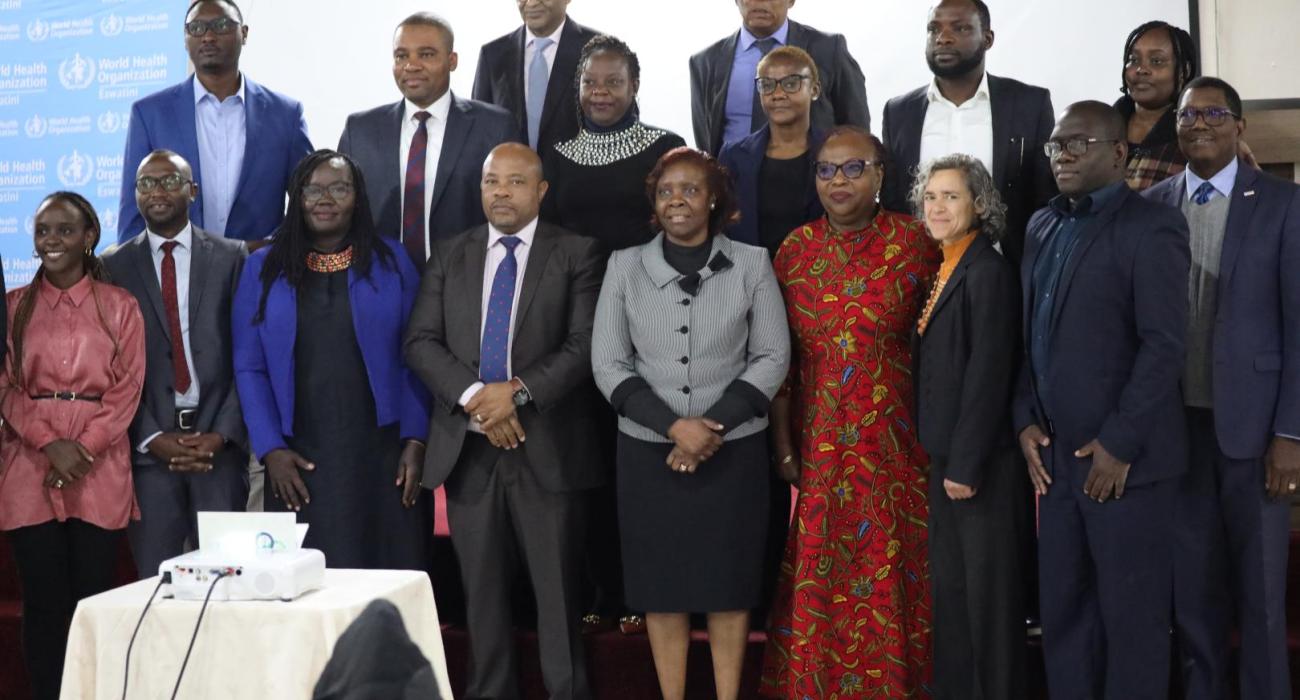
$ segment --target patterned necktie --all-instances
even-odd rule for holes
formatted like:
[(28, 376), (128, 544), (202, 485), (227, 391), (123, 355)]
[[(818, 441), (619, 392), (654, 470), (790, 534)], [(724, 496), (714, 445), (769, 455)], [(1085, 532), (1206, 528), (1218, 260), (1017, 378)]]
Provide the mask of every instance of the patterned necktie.
[(413, 115), (419, 124), (410, 145), (406, 170), (403, 200), (402, 242), (410, 257), (417, 267), (422, 266), (426, 260), (426, 244), (427, 238), (425, 208), (425, 165), (428, 136), (427, 121), (431, 115), (424, 110)]
[(1215, 191), (1214, 187), (1210, 182), (1205, 181), (1196, 189), (1193, 195), (1193, 201), (1198, 205), (1203, 205), (1208, 202)]
[(528, 143), (535, 151), (538, 147), (539, 129), (546, 96), (550, 70), (545, 55), (545, 49), (555, 42), (548, 38), (538, 38), (534, 40), (534, 53), (528, 71), (527, 117)]
[(513, 235), (500, 238), (498, 242), (506, 248), (505, 256), (498, 266), (492, 283), (482, 335), (480, 353), (479, 378), (486, 383), (504, 382), (509, 379), (507, 359), (511, 326), (511, 317), (517, 274), (517, 262), (514, 251), (522, 241)]
[(174, 389), (176, 393), (183, 394), (187, 393), (191, 384), (191, 377), (185, 354), (179, 312), (176, 266), (173, 251), (179, 244), (175, 241), (168, 241), (160, 244), (164, 255), (161, 266), (161, 283), (163, 300), (167, 318), (172, 357)]
[[(751, 132), (756, 131), (767, 123), (766, 116), (762, 109), (760, 94), (755, 84), (752, 100), (751, 113)], [(766, 56), (776, 45), (776, 38), (768, 37), (756, 41), (753, 45), (760, 50), (761, 54), (760, 61), (762, 56)]]

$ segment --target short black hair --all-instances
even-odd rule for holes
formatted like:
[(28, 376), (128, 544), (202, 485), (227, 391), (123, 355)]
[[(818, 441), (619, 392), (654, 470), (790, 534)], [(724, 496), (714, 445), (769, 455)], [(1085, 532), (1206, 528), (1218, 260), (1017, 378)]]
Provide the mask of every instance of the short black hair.
[(868, 130), (860, 126), (851, 124), (836, 126), (828, 130), (822, 137), (814, 154), (814, 158), (820, 158), (821, 150), (825, 148), (826, 144), (834, 138), (851, 135), (856, 136), (870, 144), (875, 152), (877, 161), (882, 167), (887, 167), (890, 158), (889, 153), (881, 140)]
[(652, 211), (651, 228), (657, 231), (663, 228), (655, 211), (658, 183), (663, 174), (669, 167), (681, 163), (694, 164), (705, 172), (708, 190), (713, 199), (708, 221), (708, 231), (710, 236), (722, 233), (724, 229), (740, 220), (739, 203), (733, 186), (731, 173), (710, 154), (687, 146), (680, 146), (663, 153), (645, 180), (645, 192)]
[(1239, 119), (1243, 113), (1243, 105), (1238, 91), (1227, 82), (1218, 77), (1208, 76), (1203, 76), (1194, 79), (1187, 84), (1179, 95), (1178, 102), (1180, 103), (1186, 93), (1194, 89), (1217, 89), (1222, 92), (1229, 108)]
[(234, 0), (194, 0), (187, 9), (184, 16), (188, 17), (191, 12), (198, 6), (206, 2), (213, 2), (225, 4), (234, 10), (237, 20), (242, 24), (244, 20), (240, 9)]
[[(980, 21), (982, 30), (987, 31), (991, 30), (991, 15), (988, 5), (982, 0), (967, 0), (975, 9)], [(942, 0), (936, 4), (942, 4)]]
[(1129, 95), (1124, 74), (1129, 57), (1137, 40), (1150, 31), (1157, 29), (1163, 29), (1168, 33), (1173, 49), (1176, 73), (1173, 97), (1176, 102), (1188, 81), (1199, 76), (1199, 51), (1193, 37), (1185, 30), (1160, 20), (1145, 22), (1131, 32), (1125, 42), (1121, 64), (1121, 93), (1125, 96)]
[(612, 35), (598, 35), (589, 40), (582, 48), (578, 64), (579, 82), (581, 71), (593, 54), (600, 52), (609, 52), (617, 54), (623, 58), (628, 65), (629, 77), (632, 82), (638, 82), (640, 77), (640, 68), (638, 56), (625, 42)]
[(411, 14), (405, 18), (397, 25), (396, 29), (406, 26), (425, 26), (437, 28), (443, 33), (448, 42), (448, 52), (454, 51), (454, 44), (455, 38), (453, 29), (448, 21), (436, 14), (430, 12), (422, 11)]

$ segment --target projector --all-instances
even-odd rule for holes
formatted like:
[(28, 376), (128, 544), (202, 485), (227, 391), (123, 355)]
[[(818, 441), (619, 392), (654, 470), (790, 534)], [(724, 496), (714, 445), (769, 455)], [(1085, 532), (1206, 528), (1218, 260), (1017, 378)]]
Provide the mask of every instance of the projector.
[[(211, 588), (211, 600), (226, 601), (251, 600), (278, 600), (289, 601), (322, 586), (325, 568), (325, 557), (321, 551), (312, 549), (267, 550), (238, 554), (218, 550), (210, 551), (200, 549), (162, 562), (159, 568), (159, 575), (169, 574), (171, 579), (167, 596), (183, 600), (204, 600)], [(213, 589), (213, 582), (221, 576)]]

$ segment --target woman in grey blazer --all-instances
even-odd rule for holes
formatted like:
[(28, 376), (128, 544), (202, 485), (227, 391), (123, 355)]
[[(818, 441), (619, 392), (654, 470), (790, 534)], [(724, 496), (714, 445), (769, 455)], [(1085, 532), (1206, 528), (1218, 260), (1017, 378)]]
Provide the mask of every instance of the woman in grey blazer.
[(682, 146), (663, 155), (646, 181), (658, 235), (646, 244), (612, 254), (596, 312), (592, 354), (595, 381), (619, 415), (617, 462), (618, 501), (627, 603), (647, 612), (647, 625), (662, 693), (667, 700), (683, 698), (690, 612), (707, 613), (718, 698), (737, 698), (750, 609), (759, 603), (768, 492), (766, 430), (768, 403), (785, 377), (789, 360), (789, 338), (782, 299), (765, 249), (732, 241), (718, 232), (735, 217), (735, 200), (725, 170), (706, 154)]

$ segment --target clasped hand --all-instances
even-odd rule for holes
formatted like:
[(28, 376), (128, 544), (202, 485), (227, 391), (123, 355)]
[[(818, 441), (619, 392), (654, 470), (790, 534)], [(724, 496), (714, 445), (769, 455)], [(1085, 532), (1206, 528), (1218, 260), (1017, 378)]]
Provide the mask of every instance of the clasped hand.
[(150, 454), (166, 465), (171, 472), (206, 472), (212, 470), (215, 455), (224, 445), (224, 437), (217, 433), (188, 433), (164, 432), (154, 437), (146, 447)]
[(674, 446), (665, 461), (670, 469), (683, 473), (694, 473), (701, 463), (714, 455), (723, 443), (722, 433), (724, 428), (721, 424), (711, 419), (700, 417), (680, 418), (673, 423), (668, 432), (668, 437), (673, 440)]
[(503, 449), (516, 449), (525, 439), (525, 433), (519, 421), (514, 400), (514, 388), (510, 382), (498, 382), (484, 385), (465, 405), (465, 411), (478, 422), (485, 435), (493, 446)]
[(66, 439), (58, 439), (45, 446), (42, 451), (50, 461), (51, 467), (44, 480), (44, 485), (49, 488), (61, 488), (78, 480), (88, 474), (95, 459), (88, 450), (77, 441)]

